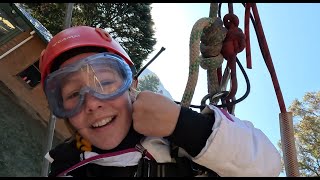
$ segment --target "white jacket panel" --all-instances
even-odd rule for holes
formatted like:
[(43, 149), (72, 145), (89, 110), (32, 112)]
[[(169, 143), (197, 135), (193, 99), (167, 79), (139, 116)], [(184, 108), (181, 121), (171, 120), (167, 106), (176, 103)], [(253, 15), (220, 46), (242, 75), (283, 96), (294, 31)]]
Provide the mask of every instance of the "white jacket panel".
[(240, 120), (227, 112), (214, 106), (208, 106), (215, 114), (215, 121), (212, 134), (209, 137), (205, 146), (202, 150), (193, 160), (193, 161), (206, 167), (216, 172), (220, 176), (279, 176), (281, 169), (281, 158), (279, 152), (263, 132), (253, 126), (252, 122)]

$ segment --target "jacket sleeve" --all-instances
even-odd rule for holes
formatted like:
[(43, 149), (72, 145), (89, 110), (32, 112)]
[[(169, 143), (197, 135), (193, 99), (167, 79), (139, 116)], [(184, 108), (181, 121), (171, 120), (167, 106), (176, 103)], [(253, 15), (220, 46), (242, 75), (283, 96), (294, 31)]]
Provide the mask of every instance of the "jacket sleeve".
[(264, 133), (260, 130), (254, 127), (252, 123), (248, 121), (240, 120), (234, 116), (214, 106), (207, 106), (206, 110), (214, 111), (215, 122), (212, 128), (212, 132), (207, 140), (205, 145), (197, 156), (192, 158), (194, 162), (204, 166), (214, 171), (221, 176), (279, 176), (281, 169), (281, 158), (279, 152)]

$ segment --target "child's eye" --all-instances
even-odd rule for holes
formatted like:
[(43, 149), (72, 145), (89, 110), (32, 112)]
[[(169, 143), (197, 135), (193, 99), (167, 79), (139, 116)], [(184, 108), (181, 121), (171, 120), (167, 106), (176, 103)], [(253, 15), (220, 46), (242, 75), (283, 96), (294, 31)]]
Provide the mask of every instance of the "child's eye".
[(102, 86), (106, 86), (110, 85), (114, 83), (114, 81), (102, 81), (101, 84)]
[(67, 100), (70, 99), (74, 98), (79, 96), (79, 92), (77, 91), (78, 92), (74, 92), (67, 96), (66, 100), (67, 98)]

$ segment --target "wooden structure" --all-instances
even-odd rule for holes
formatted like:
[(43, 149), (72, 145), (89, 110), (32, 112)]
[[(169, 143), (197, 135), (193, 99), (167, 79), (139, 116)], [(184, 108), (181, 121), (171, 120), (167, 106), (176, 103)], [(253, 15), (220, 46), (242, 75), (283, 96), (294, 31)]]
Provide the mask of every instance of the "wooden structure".
[[(0, 3), (0, 89), (8, 95), (15, 99), (15, 101), (24, 108), (41, 123), (47, 126), (50, 117), (50, 113), (44, 92), (43, 91), (40, 82), (39, 61), (40, 53), (46, 46), (52, 36), (49, 32), (40, 22), (35, 19), (17, 3)], [(64, 138), (70, 135), (63, 121), (57, 121), (55, 130), (57, 138)]]

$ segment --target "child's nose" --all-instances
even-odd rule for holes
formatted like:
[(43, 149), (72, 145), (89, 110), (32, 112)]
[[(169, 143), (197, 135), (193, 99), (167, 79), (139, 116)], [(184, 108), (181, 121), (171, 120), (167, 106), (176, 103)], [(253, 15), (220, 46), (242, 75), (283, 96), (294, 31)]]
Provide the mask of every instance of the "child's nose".
[(84, 102), (85, 110), (88, 113), (90, 113), (102, 107), (103, 105), (103, 101), (87, 93), (85, 96)]

